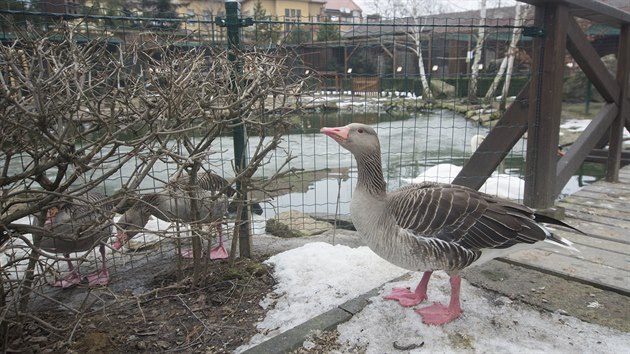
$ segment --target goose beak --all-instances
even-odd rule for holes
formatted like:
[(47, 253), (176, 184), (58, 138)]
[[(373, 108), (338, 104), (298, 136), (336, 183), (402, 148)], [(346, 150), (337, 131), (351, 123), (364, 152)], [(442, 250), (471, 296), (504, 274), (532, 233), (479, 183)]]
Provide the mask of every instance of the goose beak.
[(320, 132), (325, 134), (327, 135), (339, 143), (344, 143), (347, 141), (349, 132), (349, 128), (345, 127), (340, 127), (332, 128), (324, 127), (320, 129)]

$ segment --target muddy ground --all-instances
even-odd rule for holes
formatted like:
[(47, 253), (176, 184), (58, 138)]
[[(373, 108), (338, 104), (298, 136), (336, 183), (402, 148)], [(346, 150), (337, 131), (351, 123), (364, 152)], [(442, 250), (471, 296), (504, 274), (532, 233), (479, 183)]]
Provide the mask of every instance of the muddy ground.
[[(270, 236), (257, 236), (255, 243), (256, 255), (254, 259), (239, 259), (232, 266), (226, 261), (207, 263), (206, 274), (195, 287), (190, 281), (190, 263), (179, 271), (175, 265), (176, 255), (152, 260), (135, 272), (114, 274), (110, 288), (90, 290), (84, 287), (63, 290), (47, 288), (43, 293), (45, 297), (33, 302), (29, 318), (24, 318), (9, 328), (6, 351), (45, 353), (131, 353), (172, 351), (198, 353), (228, 353), (245, 343), (256, 333), (256, 324), (266, 313), (258, 304), (273, 288), (272, 270), (262, 263), (268, 256), (309, 242), (332, 241), (329, 234), (296, 239), (282, 239)], [(630, 332), (630, 302), (628, 297), (532, 270), (498, 261), (492, 261), (479, 267), (466, 270), (463, 275), (472, 284), (486, 289), (490, 299), (503, 295), (515, 302), (523, 302), (542, 311), (563, 311), (584, 321), (603, 325)], [(309, 350), (300, 349), (298, 353), (326, 353), (339, 348), (336, 342), (337, 334), (333, 331), (318, 334), (311, 337)], [(335, 242), (354, 247), (361, 244), (355, 232), (337, 231)]]
[[(258, 259), (239, 259), (232, 266), (226, 261), (212, 262), (196, 286), (192, 284), (191, 265), (178, 271), (176, 267), (166, 267), (162, 264), (153, 270), (154, 276), (144, 285), (151, 290), (138, 294), (133, 293), (138, 289), (90, 289), (81, 286), (71, 289), (44, 289), (48, 299), (34, 298), (30, 313), (31, 317), (15, 321), (9, 328), (5, 352), (64, 353), (136, 353), (174, 351), (181, 352), (228, 353), (249, 340), (256, 330), (254, 325), (264, 317), (264, 312), (259, 303), (272, 289), (274, 282), (269, 269)], [(64, 301), (68, 301), (68, 309), (58, 304)], [(78, 299), (83, 299), (83, 307), (77, 305)], [(125, 274), (118, 274), (114, 279), (119, 278)]]

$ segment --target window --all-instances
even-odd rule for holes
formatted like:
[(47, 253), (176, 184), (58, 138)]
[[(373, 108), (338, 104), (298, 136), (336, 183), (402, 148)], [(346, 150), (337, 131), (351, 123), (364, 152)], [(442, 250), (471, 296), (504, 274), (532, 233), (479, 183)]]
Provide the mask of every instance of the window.
[(301, 16), (301, 9), (285, 9), (285, 19), (294, 19), (292, 20), (299, 19)]

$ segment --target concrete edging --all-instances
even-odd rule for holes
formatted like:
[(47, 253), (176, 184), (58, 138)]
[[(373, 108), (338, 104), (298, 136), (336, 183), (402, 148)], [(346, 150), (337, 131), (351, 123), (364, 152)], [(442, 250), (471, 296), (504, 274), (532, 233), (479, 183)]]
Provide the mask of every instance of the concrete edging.
[(314, 331), (324, 331), (334, 329), (339, 325), (349, 320), (356, 314), (360, 312), (369, 302), (369, 298), (377, 296), (384, 284), (402, 280), (410, 274), (407, 273), (399, 277), (389, 280), (377, 287), (344, 303), (301, 324), (242, 352), (242, 354), (258, 354), (281, 353), (288, 353), (301, 347), (308, 334)]

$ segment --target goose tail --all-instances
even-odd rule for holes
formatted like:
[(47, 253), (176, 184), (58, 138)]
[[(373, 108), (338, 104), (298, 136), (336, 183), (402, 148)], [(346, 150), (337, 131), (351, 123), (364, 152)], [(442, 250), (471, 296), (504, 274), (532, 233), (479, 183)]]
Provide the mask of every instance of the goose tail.
[(553, 245), (561, 247), (575, 253), (579, 253), (580, 251), (576, 248), (573, 246), (573, 242), (552, 233), (545, 241), (546, 242), (553, 244)]

